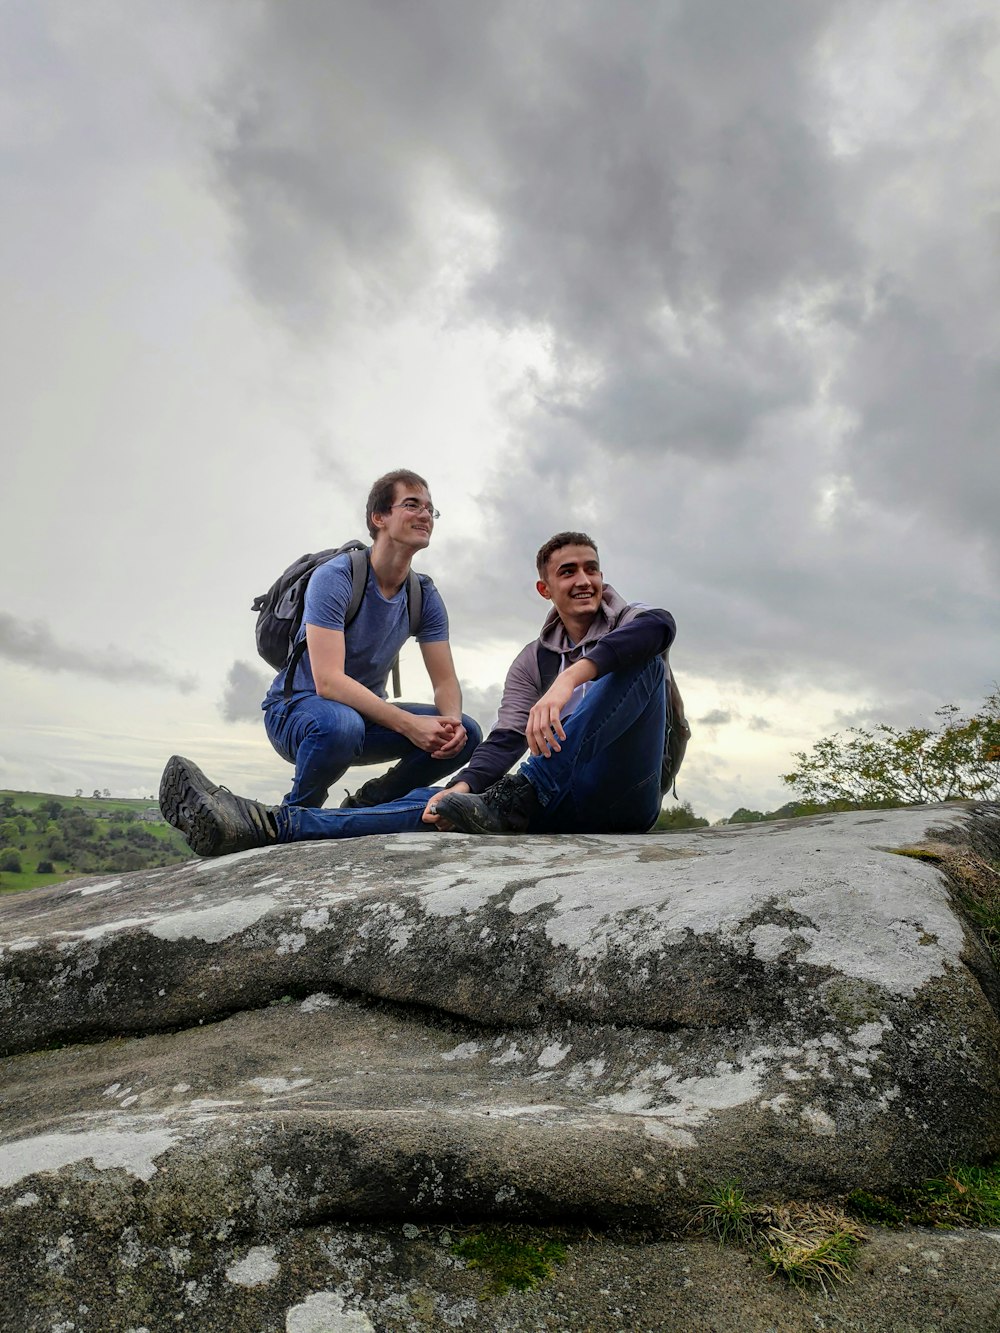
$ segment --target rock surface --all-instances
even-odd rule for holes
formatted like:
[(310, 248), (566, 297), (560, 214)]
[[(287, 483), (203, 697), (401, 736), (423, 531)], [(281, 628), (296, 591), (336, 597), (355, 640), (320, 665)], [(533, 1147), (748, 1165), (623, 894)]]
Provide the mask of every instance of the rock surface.
[[(682, 1232), (709, 1182), (737, 1178), (757, 1197), (828, 1198), (920, 1180), (948, 1163), (1000, 1153), (1000, 985), (984, 951), (953, 910), (946, 881), (936, 866), (891, 852), (934, 837), (998, 854), (1000, 811), (951, 806), (844, 815), (656, 837), (473, 838), (418, 835), (283, 847), (0, 898), (0, 1257), (18, 1273), (0, 1294), (0, 1327), (92, 1330), (184, 1327), (214, 1329), (699, 1327), (654, 1317), (667, 1282), (642, 1246), (628, 1248), (636, 1279), (628, 1318), (619, 1295), (547, 1317), (542, 1292), (517, 1297), (520, 1324), (476, 1300), (481, 1281), (425, 1236), (427, 1228), (501, 1220)], [(990, 1292), (1000, 1245), (979, 1235), (961, 1240)], [(673, 1248), (710, 1267), (735, 1262), (693, 1242)], [(908, 1327), (883, 1323), (780, 1323), (774, 1327)], [(987, 1328), (987, 1323), (912, 1323), (913, 1328)], [(350, 1279), (345, 1245), (369, 1276)], [(795, 1319), (803, 1298), (782, 1292)]]

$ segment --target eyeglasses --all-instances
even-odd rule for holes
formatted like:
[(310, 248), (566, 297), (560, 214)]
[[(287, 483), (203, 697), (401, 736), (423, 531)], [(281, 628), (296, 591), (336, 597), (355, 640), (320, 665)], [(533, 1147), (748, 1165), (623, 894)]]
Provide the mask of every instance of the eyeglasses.
[(425, 511), (432, 519), (437, 520), (440, 516), (440, 511), (434, 508), (432, 504), (418, 501), (412, 497), (397, 504), (390, 506), (390, 509), (400, 508), (411, 514), (417, 514)]

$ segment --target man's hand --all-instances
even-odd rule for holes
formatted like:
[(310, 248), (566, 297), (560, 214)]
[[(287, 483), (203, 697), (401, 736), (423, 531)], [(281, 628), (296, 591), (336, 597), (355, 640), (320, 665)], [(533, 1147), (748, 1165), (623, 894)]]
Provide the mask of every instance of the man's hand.
[(568, 673), (564, 672), (556, 678), (552, 685), (530, 710), (525, 733), (529, 749), (533, 756), (551, 757), (551, 753), (560, 751), (559, 741), (565, 739), (565, 731), (560, 720), (560, 714), (572, 696), (575, 686), (568, 678)]
[[(433, 715), (427, 716), (407, 713), (399, 709), (402, 734), (418, 748), (435, 758), (448, 757), (462, 748), (462, 740), (455, 749), (455, 720)], [(464, 728), (458, 725), (464, 737)]]
[(432, 757), (436, 759), (444, 759), (451, 758), (460, 753), (466, 744), (468, 739), (466, 729), (459, 718), (449, 717), (441, 717), (440, 721), (451, 726), (451, 739), (437, 750), (432, 752)]
[(449, 788), (443, 789), (430, 798), (425, 807), (422, 817), (422, 821), (433, 825), (440, 831), (452, 831), (452, 825), (436, 813), (436, 802), (447, 791), (458, 793), (468, 793), (470, 789), (467, 783), (461, 781), (454, 784)]
[(559, 740), (565, 740), (566, 734), (561, 723), (560, 716), (577, 687), (595, 678), (597, 673), (593, 663), (588, 658), (581, 658), (558, 675), (552, 685), (530, 710), (525, 733), (531, 755), (549, 758), (560, 749)]

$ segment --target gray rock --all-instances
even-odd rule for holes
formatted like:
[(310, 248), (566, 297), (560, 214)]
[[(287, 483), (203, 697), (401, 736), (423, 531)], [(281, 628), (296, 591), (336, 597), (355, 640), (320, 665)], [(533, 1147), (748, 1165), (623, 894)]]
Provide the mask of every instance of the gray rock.
[[(289, 846), (8, 896), (0, 904), (0, 1255), (19, 1275), (0, 1297), (12, 1328), (130, 1328), (284, 1328), (325, 1328), (496, 1327), (672, 1327), (635, 1305), (637, 1323), (593, 1307), (560, 1323), (484, 1323), (474, 1281), (456, 1260), (419, 1260), (420, 1237), (384, 1231), (387, 1218), (412, 1228), (498, 1219), (681, 1231), (710, 1182), (736, 1178), (759, 1198), (825, 1198), (919, 1181), (948, 1162), (1000, 1153), (1000, 984), (985, 952), (955, 913), (940, 869), (890, 851), (933, 838), (997, 854), (999, 810), (948, 806), (724, 828), (660, 837), (471, 838), (432, 834)], [(335, 1283), (337, 1222), (366, 1225), (396, 1284), (392, 1319), (366, 1285)], [(462, 1274), (448, 1319), (436, 1303), (441, 1264)]]

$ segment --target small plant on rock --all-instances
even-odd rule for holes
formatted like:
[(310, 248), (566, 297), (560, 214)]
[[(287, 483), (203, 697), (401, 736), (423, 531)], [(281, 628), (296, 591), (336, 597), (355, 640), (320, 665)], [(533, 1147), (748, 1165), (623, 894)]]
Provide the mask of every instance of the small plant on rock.
[(754, 1242), (755, 1233), (759, 1226), (757, 1211), (748, 1201), (742, 1188), (735, 1181), (727, 1181), (712, 1189), (705, 1204), (698, 1210), (697, 1219), (702, 1231), (715, 1237), (721, 1246), (726, 1244), (749, 1245)]
[(512, 1229), (497, 1227), (470, 1234), (452, 1246), (452, 1253), (466, 1262), (470, 1268), (478, 1268), (490, 1275), (492, 1292), (499, 1294), (511, 1289), (522, 1291), (530, 1290), (552, 1275), (555, 1264), (564, 1261), (566, 1253), (563, 1245), (550, 1240), (532, 1237), (528, 1240)]
[(826, 1291), (832, 1282), (847, 1279), (865, 1234), (860, 1225), (836, 1208), (820, 1204), (752, 1204), (736, 1181), (714, 1187), (707, 1200), (696, 1213), (695, 1220), (702, 1231), (718, 1240), (720, 1244), (736, 1244), (759, 1252), (770, 1276), (780, 1276), (796, 1286), (817, 1284)]
[(940, 1227), (995, 1227), (1000, 1225), (1000, 1159), (985, 1166), (958, 1166), (915, 1187), (903, 1187), (881, 1194), (873, 1194), (863, 1190), (855, 1190), (848, 1196), (847, 1205), (852, 1214), (867, 1221), (886, 1226), (918, 1225)]
[(780, 1275), (797, 1287), (816, 1283), (827, 1293), (831, 1282), (850, 1279), (850, 1270), (855, 1261), (862, 1238), (859, 1228), (848, 1222), (846, 1227), (838, 1227), (824, 1234), (805, 1234), (773, 1228), (768, 1233), (770, 1242), (764, 1254), (764, 1261), (770, 1275)]

